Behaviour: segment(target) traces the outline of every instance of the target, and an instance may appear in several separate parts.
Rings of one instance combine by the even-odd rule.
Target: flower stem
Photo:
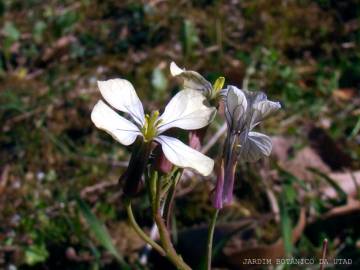
[[[153,240],[141,229],[137,223],[133,214],[132,208],[131,205],[131,200],[127,198],[126,200],[125,198],[125,205],[128,217],[129,217],[130,224],[131,224],[135,231],[142,239],[156,250],[163,256],[167,255],[163,248],[159,245]]]
[[[325,263],[327,248],[328,244],[328,240],[325,238],[323,242],[322,253],[322,260],[320,264],[320,270],[324,270],[325,268]]]
[[[167,194],[166,199],[164,203],[164,219],[166,220],[166,224],[169,229],[170,227],[171,213],[173,209],[174,201],[176,190],[177,185],[182,175],[183,171],[183,169],[177,169],[173,178],[174,179],[170,179],[171,183],[170,187]]]
[[[183,261],[182,257],[177,254],[172,244],[169,233],[163,219],[160,214],[160,212],[158,212],[154,217],[156,223],[158,227],[159,231],[160,238],[165,251],[168,258],[178,269],[183,270],[191,270],[191,268]]]
[[[162,178],[158,176],[157,172],[153,170],[151,177],[152,181],[156,181],[156,190],[155,199],[153,203],[152,202],[153,208],[153,214],[154,220],[158,228],[159,232],[160,240],[167,257],[178,269],[183,270],[191,270],[191,268],[183,261],[182,257],[178,255],[174,247],[173,246],[169,232],[161,214],[160,204],[161,198],[161,182]]]
[[[149,193],[151,205],[152,211],[154,215],[156,208],[157,210],[157,194],[158,176],[158,172],[154,170],[155,171],[151,171],[149,181]]]
[[[213,239],[215,228],[216,223],[219,212],[219,209],[216,209],[213,214],[211,221],[209,225],[208,235],[207,246],[206,261],[207,265],[206,269],[208,270],[212,270],[211,269],[212,253]]]

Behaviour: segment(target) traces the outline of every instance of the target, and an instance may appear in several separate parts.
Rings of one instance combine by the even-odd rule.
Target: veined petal
[[[242,124],[241,120],[246,118],[245,115],[246,110],[248,105],[247,100],[245,95],[241,90],[234,86],[229,86],[228,89],[225,102],[225,115],[228,126],[230,129],[237,128]]]
[[[217,110],[213,107],[209,107],[205,105],[206,99],[204,95],[194,90],[186,89],[177,93],[170,101],[166,107],[163,114],[159,118],[161,122],[158,128],[159,134],[172,127],[176,127],[187,130],[192,130],[201,128],[209,124],[213,119]]]
[[[256,126],[259,122],[268,117],[268,116],[281,108],[280,102],[276,102],[270,101],[266,99],[266,100],[261,101],[253,104],[253,111],[254,109],[253,115],[251,121],[251,125],[250,129],[251,129]]]
[[[188,146],[179,140],[175,138],[162,135],[154,139],[162,145],[162,149],[167,159],[175,165],[184,168],[191,168],[205,176],[207,176],[213,171],[214,161],[210,158]]]
[[[245,94],[248,104],[250,110],[253,106],[255,104],[259,102],[267,100],[267,97],[265,93],[261,91],[251,91],[244,89],[240,91],[242,91]]]
[[[177,66],[175,62],[171,62],[170,67],[170,71],[173,77],[174,76],[178,76],[182,78],[183,80],[183,84],[184,88],[205,92],[206,95],[210,93],[211,93],[212,87],[211,83],[208,81],[196,71],[193,71],[182,69]]]
[[[105,81],[98,81],[98,86],[103,97],[111,106],[120,111],[130,114],[133,119],[142,127],[144,123],[144,112],[142,104],[138,97],[134,88],[132,84],[128,81],[124,79],[112,79]]]
[[[140,132],[137,126],[118,114],[100,99],[94,107],[91,114],[91,118],[96,127],[105,131],[122,144],[125,145],[129,145],[133,143]]]
[[[247,139],[245,139],[245,142],[241,145],[239,158],[240,161],[245,161],[254,162],[260,159],[261,157],[270,155],[272,148],[272,144],[271,140],[268,136],[261,133],[255,132],[249,132],[248,135]]]
[[[233,199],[234,186],[236,169],[236,164],[237,164],[236,160],[230,160],[225,169],[224,176],[224,182],[222,198],[223,202],[224,205],[228,205],[232,203]]]

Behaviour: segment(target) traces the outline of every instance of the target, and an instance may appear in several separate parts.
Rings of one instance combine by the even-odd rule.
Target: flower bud
[[[160,172],[166,174],[170,173],[173,167],[173,165],[165,156],[162,150],[161,145],[159,145],[155,148],[154,153],[154,159],[153,164],[155,169]]]
[[[197,130],[193,130],[189,132],[189,146],[193,148],[194,149],[199,151],[201,149],[203,140],[205,136],[207,130],[207,126],[205,127]]]

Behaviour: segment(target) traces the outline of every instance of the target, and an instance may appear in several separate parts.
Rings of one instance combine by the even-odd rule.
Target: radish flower
[[[183,87],[187,89],[191,89],[196,90],[200,92],[207,98],[210,103],[214,103],[217,106],[221,96],[226,92],[222,88],[225,81],[225,77],[220,77],[215,81],[214,86],[202,76],[198,72],[189,70],[182,69],[177,66],[175,62],[171,62],[170,67],[170,71],[173,77],[181,77],[183,80]]]
[[[170,67],[170,72],[172,76],[181,78],[183,81],[183,87],[186,89],[191,89],[196,91],[204,95],[209,103],[214,107],[219,108],[220,102],[225,94],[227,89],[222,89],[224,85],[225,81],[225,77],[219,77],[213,85],[197,72],[195,71],[182,69],[177,66],[175,62],[171,62]],[[206,126],[204,129],[194,130],[189,133],[189,145],[193,148],[200,150],[207,128]]]
[[[267,135],[257,132],[252,131],[259,123],[271,114],[281,108],[280,103],[267,100],[267,96],[262,92],[252,92],[245,90],[241,90],[234,86],[228,86],[227,93],[225,99],[225,114],[228,130],[224,148],[222,169],[223,171],[218,178],[215,190],[214,201],[214,206],[219,209],[223,207],[223,204],[230,204],[232,201],[236,166],[238,161],[243,161],[254,162],[265,156],[269,156],[272,149],[272,144],[271,140]]]
[[[239,160],[253,162],[259,160],[261,157],[270,155],[272,148],[271,140],[267,135],[257,132],[252,131],[260,122],[276,111],[281,108],[280,103],[267,100],[267,96],[262,92],[253,92],[245,90],[241,90],[234,86],[229,86],[225,102],[225,113],[229,134],[233,139],[237,139],[236,146],[230,141],[231,148],[237,147],[232,151],[235,151]]]
[[[133,144],[138,136],[142,137],[144,143],[150,143],[154,141],[160,144],[167,159],[174,164],[183,168],[190,168],[205,176],[209,175],[213,171],[214,162],[213,160],[188,146],[179,140],[162,134],[170,128],[179,128],[187,130],[192,130],[201,128],[209,124],[213,119],[216,109],[205,105],[206,101],[205,97],[196,91],[189,89],[185,89],[177,93],[170,101],[161,116],[157,110],[149,114],[145,114],[142,104],[137,95],[133,86],[129,81],[122,79],[113,79],[105,81],[98,81],[98,86],[103,98],[109,105],[108,105],[100,99],[94,107],[91,114],[91,118],[96,127],[105,131],[111,135],[114,139],[124,145],[129,145]],[[129,115],[131,121],[120,115],[109,106],[110,105],[114,108]]]

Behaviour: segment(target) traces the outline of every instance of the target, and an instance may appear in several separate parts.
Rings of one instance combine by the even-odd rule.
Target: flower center
[[[144,139],[145,142],[148,142],[152,140],[157,134],[157,129],[160,123],[161,123],[161,119],[158,119],[159,115],[159,111],[155,111],[150,114],[151,115],[147,114],[145,116],[145,121],[144,125],[141,129]]]

